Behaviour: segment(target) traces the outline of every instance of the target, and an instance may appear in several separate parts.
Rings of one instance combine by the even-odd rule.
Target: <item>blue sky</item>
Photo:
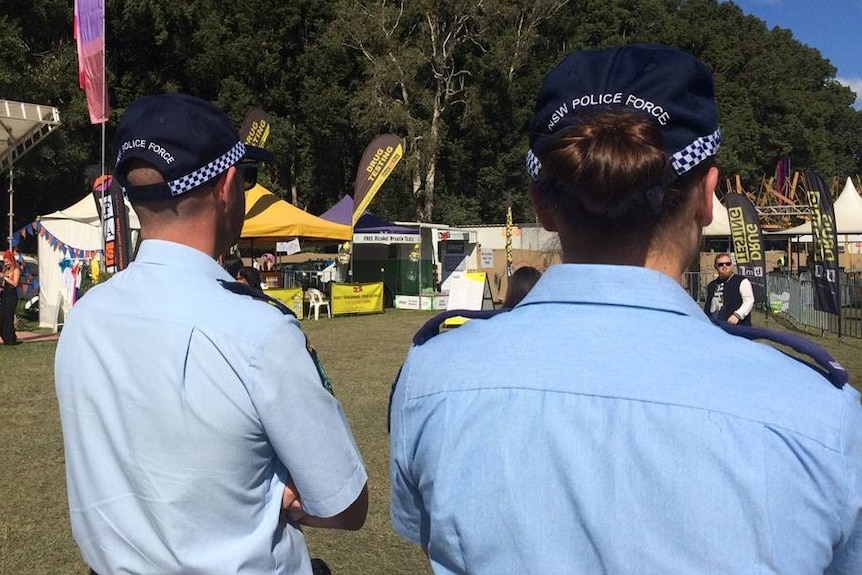
[[[853,89],[857,95],[856,108],[862,107],[862,0],[731,0],[746,13],[757,17],[765,21],[770,29],[776,26],[791,30],[794,37],[802,43],[819,50],[824,58],[828,59],[837,70],[837,77],[839,81]]]

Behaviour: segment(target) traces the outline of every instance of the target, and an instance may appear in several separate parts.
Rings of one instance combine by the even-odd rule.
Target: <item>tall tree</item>
[[[534,97],[544,75],[567,51],[639,41],[665,42],[696,54],[714,70],[725,142],[718,159],[726,174],[740,174],[748,187],[757,186],[764,173],[771,174],[776,158],[789,154],[793,168],[814,168],[830,176],[862,173],[862,113],[852,108],[853,94],[835,81],[835,68],[815,50],[797,42],[788,30],[768,29],[763,21],[744,14],[734,3],[711,0],[359,0],[297,0],[290,2],[203,0],[167,3],[160,0],[106,0],[108,81],[113,116],[107,126],[109,147],[119,114],[138,95],[168,91],[185,91],[219,103],[238,126],[249,107],[260,106],[269,111],[273,126],[268,145],[277,157],[261,177],[269,188],[314,213],[320,213],[350,190],[364,146],[377,134],[389,130],[406,138],[407,154],[372,207],[386,217],[466,223],[502,221],[507,196],[512,196],[517,220],[530,218],[523,161]],[[16,164],[16,225],[24,225],[38,215],[67,205],[85,194],[84,165],[101,161],[101,129],[88,123],[83,92],[78,87],[70,0],[4,0],[0,5],[0,97],[59,106],[63,126]]]
[[[481,0],[402,0],[393,4],[376,0],[345,0],[336,23],[349,47],[361,53],[367,64],[365,81],[354,98],[354,107],[371,113],[356,119],[361,125],[369,123],[404,133],[407,140],[406,162],[412,177],[412,191],[418,221],[429,221],[433,210],[437,172],[437,161],[445,134],[444,115],[449,107],[463,104],[464,92],[472,71],[463,66],[466,53],[476,48],[477,38],[474,30],[481,6]]]

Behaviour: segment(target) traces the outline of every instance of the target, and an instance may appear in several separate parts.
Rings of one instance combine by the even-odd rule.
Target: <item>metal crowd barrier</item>
[[[862,338],[862,272],[841,272],[839,283],[841,299],[841,317],[814,309],[814,287],[809,274],[804,272],[798,276],[791,276],[785,273],[770,273],[767,277],[767,302],[765,306],[767,313],[781,315],[799,326],[856,338]],[[681,279],[681,286],[703,307],[706,295],[706,286],[716,275],[712,272],[686,272]]]

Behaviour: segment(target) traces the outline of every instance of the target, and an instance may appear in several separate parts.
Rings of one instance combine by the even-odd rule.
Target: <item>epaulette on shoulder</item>
[[[413,338],[413,344],[417,346],[422,345],[440,333],[440,329],[444,322],[448,319],[456,317],[461,317],[469,319],[487,319],[504,312],[509,311],[509,307],[495,310],[451,310],[438,314],[425,323],[417,332]]]
[[[222,280],[218,280],[222,287],[236,294],[249,296],[256,300],[264,302],[274,307],[286,315],[296,316],[294,312],[282,302],[267,295],[262,291],[240,282],[229,282]],[[309,354],[320,378],[322,386],[331,394],[334,395],[332,382],[325,370],[314,347],[311,345],[306,335],[306,350]]]
[[[296,317],[294,312],[282,302],[265,294],[262,290],[256,289],[244,283],[238,282],[230,282],[223,280],[218,280],[222,287],[233,293],[251,297],[256,300],[264,302],[276,308],[284,314]]]
[[[758,327],[735,325],[719,321],[713,321],[728,334],[752,340],[766,340],[785,346],[810,359],[813,364],[798,357],[788,354],[788,356],[801,362],[821,374],[834,386],[839,389],[849,382],[849,377],[847,371],[825,349],[802,337],[792,334]]]

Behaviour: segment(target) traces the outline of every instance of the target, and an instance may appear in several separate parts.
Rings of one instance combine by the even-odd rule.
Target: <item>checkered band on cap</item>
[[[677,175],[683,175],[709,157],[714,156],[717,152],[722,140],[720,132],[721,131],[717,130],[712,134],[700,137],[683,149],[675,153],[671,157],[672,165]]]
[[[719,129],[712,134],[700,137],[685,148],[671,155],[671,163],[676,174],[681,176],[708,158],[716,155],[721,144],[722,138]],[[526,165],[527,173],[533,181],[538,181],[541,168],[541,163],[532,149],[528,149],[526,156]]]
[[[538,181],[539,173],[541,169],[541,163],[534,153],[532,149],[528,149],[526,156],[526,166],[527,172],[530,177],[533,181]]]
[[[172,196],[177,196],[200,186],[218,176],[240,161],[244,156],[246,152],[246,148],[242,142],[238,141],[228,152],[201,168],[189,174],[175,180],[167,182]]]

